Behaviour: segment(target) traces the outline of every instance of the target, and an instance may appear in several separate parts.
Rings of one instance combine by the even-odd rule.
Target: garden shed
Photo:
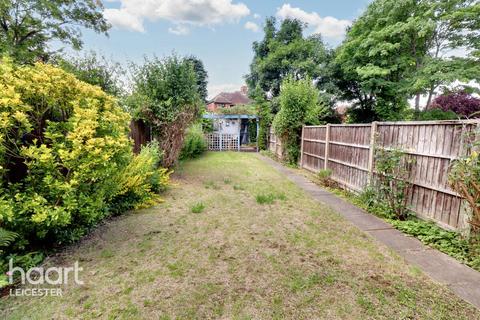
[[[208,145],[208,150],[215,151],[258,151],[258,135],[259,119],[257,115],[243,114],[218,114],[208,113],[203,115],[203,118],[212,120],[213,124],[213,131],[206,134],[206,137]]]

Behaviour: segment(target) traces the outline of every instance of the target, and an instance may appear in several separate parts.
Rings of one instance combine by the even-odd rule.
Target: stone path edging
[[[395,229],[389,224],[346,201],[327,191],[310,181],[305,177],[300,175],[285,167],[279,163],[265,156],[259,155],[262,160],[268,163],[309,194],[315,199],[327,205],[344,217],[357,227],[371,236],[378,241],[389,247],[395,251],[409,263],[418,267],[430,277],[436,281],[448,286],[456,295],[480,309],[480,273],[462,264],[453,258],[437,250],[431,248],[425,245],[415,238],[407,236],[401,232]]]

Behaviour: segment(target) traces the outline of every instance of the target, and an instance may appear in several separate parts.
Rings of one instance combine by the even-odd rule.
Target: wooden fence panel
[[[416,213],[419,217],[436,221],[439,225],[457,229],[466,227],[466,218],[463,214],[462,199],[448,184],[448,174],[451,161],[467,152],[464,146],[466,141],[476,125],[469,121],[464,122],[450,121],[446,122],[398,123],[378,123],[378,132],[377,145],[384,148],[398,148],[404,150],[413,160],[412,167],[408,179],[414,185],[407,196],[408,204]]]
[[[317,171],[323,169],[325,165],[324,157],[325,151],[326,126],[317,126],[313,127],[304,127],[303,148],[303,157],[302,159],[304,167],[310,170]]]
[[[151,141],[151,132],[150,127],[149,127],[141,120],[132,120],[130,123],[130,137],[133,139],[134,143],[133,151],[136,154],[140,153],[141,147]]]
[[[463,121],[430,121],[408,122],[382,122],[367,124],[338,125],[334,124],[323,126],[304,126],[302,134],[302,152],[300,166],[314,172],[324,169],[330,169],[332,173],[332,179],[347,188],[354,191],[362,191],[368,184],[371,177],[375,174],[374,155],[376,148],[398,148],[403,150],[414,160],[408,179],[412,185],[407,196],[409,206],[419,217],[436,221],[441,226],[451,229],[461,229],[467,226],[466,205],[464,200],[450,188],[448,181],[448,173],[452,161],[468,152],[465,147],[467,140],[472,138],[475,129],[480,127],[480,122],[476,120],[465,120]],[[271,131],[269,149],[277,155],[280,143]]]
[[[269,137],[268,141],[269,151],[271,151],[277,158],[282,159],[283,159],[283,152],[282,145],[280,140],[273,132],[272,128],[270,128],[269,131]]]
[[[369,147],[370,141],[371,125],[331,125],[328,148],[329,148],[326,168],[332,170],[332,179],[345,186],[350,189],[358,191],[362,190],[368,182],[369,156]]]

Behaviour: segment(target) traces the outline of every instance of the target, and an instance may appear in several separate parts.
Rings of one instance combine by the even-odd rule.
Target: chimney
[[[248,93],[248,88],[245,84],[244,86],[241,86],[240,90],[242,94],[247,95]]]

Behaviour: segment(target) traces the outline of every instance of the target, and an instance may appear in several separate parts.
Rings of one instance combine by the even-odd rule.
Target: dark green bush
[[[206,151],[207,145],[202,128],[199,124],[195,124],[194,126],[190,127],[187,131],[183,146],[180,155],[180,159],[184,160],[185,159],[191,159],[195,158],[199,156]]]
[[[457,114],[455,112],[451,111],[444,111],[440,109],[436,108],[433,109],[425,110],[418,113],[417,119],[421,121],[440,120],[454,120],[459,118]]]
[[[280,102],[280,110],[275,116],[273,122],[273,128],[276,135],[282,142],[285,161],[290,164],[295,165],[299,159],[300,151],[300,142],[302,126],[305,124],[311,124],[318,120],[319,115],[323,110],[320,108],[318,99],[319,93],[308,78],[303,80],[295,80],[292,76],[283,81],[279,98]]]

